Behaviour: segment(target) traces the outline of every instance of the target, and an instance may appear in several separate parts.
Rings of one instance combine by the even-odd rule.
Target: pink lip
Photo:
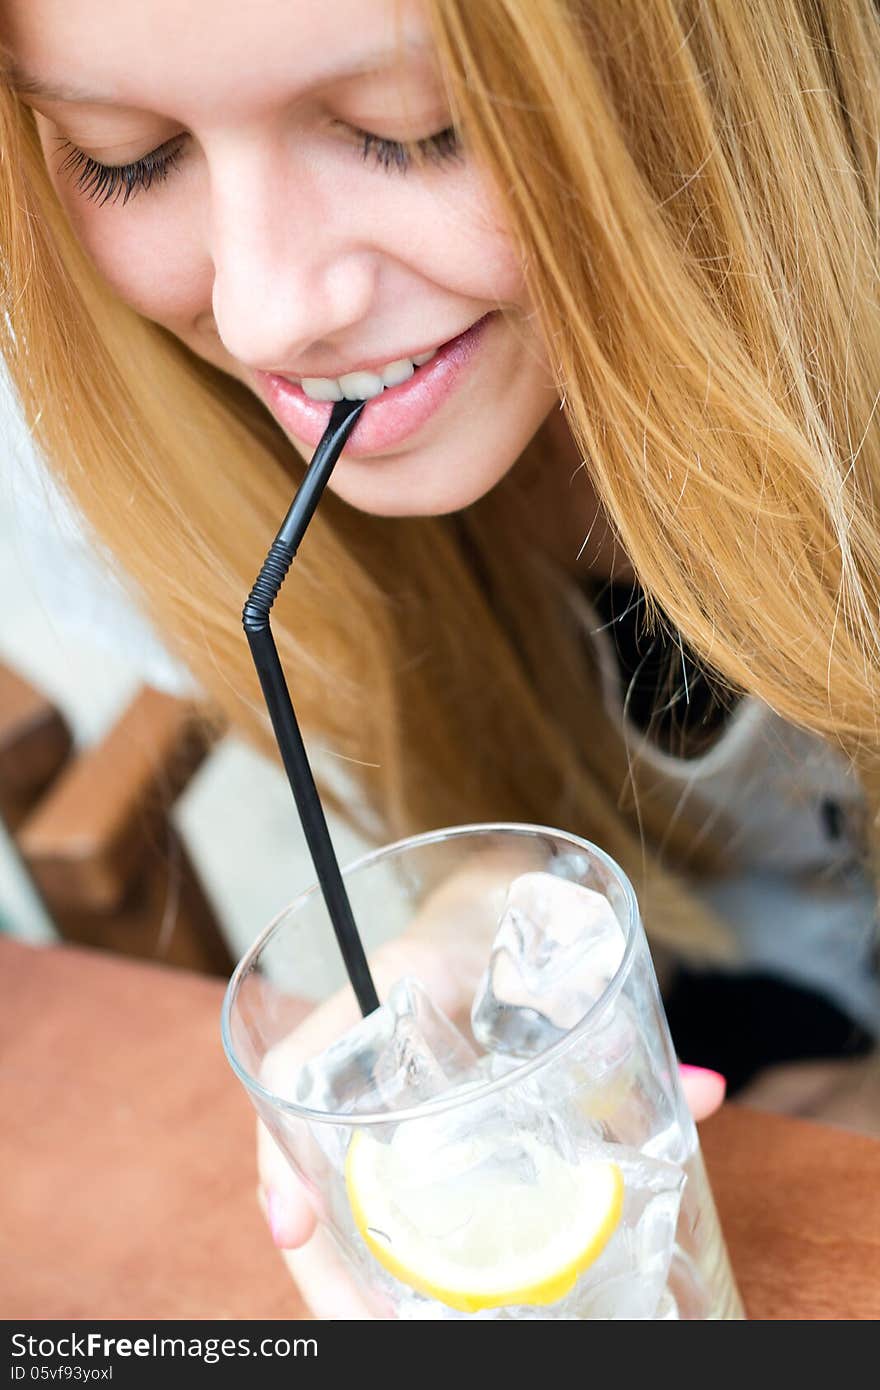
[[[358,458],[385,451],[410,437],[432,416],[454,391],[495,312],[484,316],[463,333],[440,348],[434,358],[416,370],[409,380],[397,387],[387,388],[379,396],[369,400],[354,429],[345,450],[347,456]],[[313,401],[295,384],[273,373],[257,371],[253,374],[261,394],[286,432],[314,449],[320,441],[330,419],[333,404]]]

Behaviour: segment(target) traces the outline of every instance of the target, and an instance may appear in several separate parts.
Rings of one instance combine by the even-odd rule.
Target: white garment
[[[861,787],[842,754],[816,735],[793,727],[757,698],[742,698],[712,748],[694,759],[678,759],[663,752],[625,717],[623,684],[613,642],[601,617],[579,590],[571,598],[597,656],[606,710],[621,732],[633,759],[667,782],[677,804],[686,803],[689,813],[724,826],[731,871],[722,878],[694,884],[696,894],[730,926],[740,950],[739,968],[773,975],[823,994],[868,1031],[880,1037],[880,979],[876,947],[877,895],[864,863],[865,804]]]
[[[39,660],[40,632],[33,639],[26,627],[51,628],[73,649],[78,642],[98,661],[105,652],[114,672],[128,667],[142,682],[184,697],[197,689],[190,673],[170,655],[138,607],[138,598],[114,561],[100,551],[74,505],[68,500],[33,447],[0,358],[0,445],[5,463],[0,478],[0,538],[9,553],[3,556],[4,581],[28,596],[22,614],[0,610],[0,650],[8,661],[65,705],[65,681],[53,669],[41,670]],[[86,732],[97,733],[90,720]],[[51,658],[57,660],[61,644]]]

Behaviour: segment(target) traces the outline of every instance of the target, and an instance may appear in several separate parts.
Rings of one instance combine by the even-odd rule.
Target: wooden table
[[[222,986],[216,981],[166,967],[143,965],[80,948],[33,948],[0,939],[0,1307],[5,1318],[269,1319],[307,1316],[257,1211],[252,1108],[223,1057],[218,1031]],[[730,1106],[701,1127],[704,1150],[738,1280],[750,1314],[757,1319],[871,1319],[880,1317],[880,1142],[843,1131]]]

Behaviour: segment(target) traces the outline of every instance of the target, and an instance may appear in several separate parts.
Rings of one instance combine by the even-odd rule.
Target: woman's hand
[[[258,1161],[260,1178],[258,1200],[269,1225],[272,1236],[300,1293],[306,1300],[313,1315],[320,1320],[362,1320],[374,1317],[351,1280],[350,1273],[325,1229],[320,1227],[306,1190],[263,1125],[258,1122]],[[724,1098],[725,1082],[718,1072],[682,1065],[680,1071],[683,1089],[695,1119],[702,1120],[719,1108]]]
[[[464,871],[447,880],[427,899],[406,935],[386,944],[371,955],[370,965],[381,998],[402,975],[419,979],[439,1008],[452,1020],[467,1024],[474,985],[482,972],[509,882],[519,873],[537,866],[524,861],[515,848],[471,860]],[[326,1230],[320,1226],[308,1194],[266,1128],[258,1122],[258,1198],[274,1239],[302,1296],[318,1319],[366,1319],[374,1316],[359,1293]],[[294,1032],[268,1056],[262,1080],[273,1090],[273,1075],[293,1075],[300,1066],[357,1021],[357,1008],[348,989],[317,1006]],[[726,1083],[717,1073],[682,1066],[681,1080],[694,1116],[700,1120],[721,1106]]]
[[[350,1273],[325,1229],[320,1226],[306,1188],[301,1184],[267,1129],[258,1121],[258,1198],[276,1245],[280,1250],[291,1276],[315,1317],[324,1320],[360,1320],[374,1317],[350,1277]],[[700,1120],[717,1110],[724,1099],[725,1081],[718,1073],[689,1066],[680,1066],[682,1086],[695,1119]],[[284,1065],[296,1066],[296,1059],[314,1055],[317,1029],[333,1028],[328,1038],[338,1035],[333,1016],[342,1001],[337,997],[315,1011],[285,1044]],[[418,973],[431,991],[431,973],[426,955],[412,957],[408,951],[399,951],[390,956],[379,952],[373,964],[380,994],[403,973]],[[346,1012],[352,1007],[348,999],[344,1001]],[[446,1005],[455,1002],[447,993]],[[315,1016],[323,1010],[320,1020]]]

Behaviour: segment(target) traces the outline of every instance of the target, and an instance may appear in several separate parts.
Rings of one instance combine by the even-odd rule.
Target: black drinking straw
[[[333,404],[330,421],[243,609],[243,624],[316,873],[351,984],[363,1015],[368,1015],[380,1005],[348,898],[269,623],[269,614],[335,465],[366,402],[344,400]]]

